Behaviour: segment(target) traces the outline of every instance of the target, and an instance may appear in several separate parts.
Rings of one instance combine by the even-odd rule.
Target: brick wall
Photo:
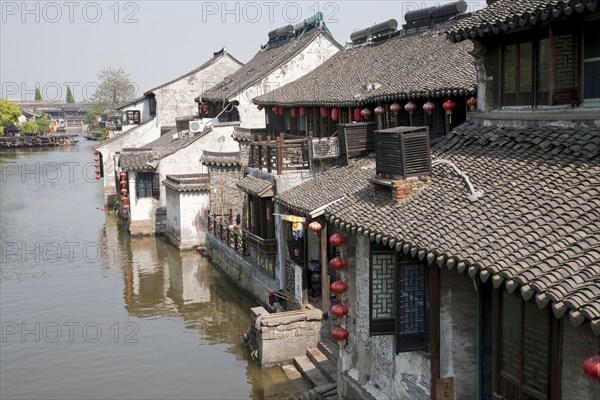
[[[244,200],[244,194],[235,185],[236,182],[243,178],[243,174],[239,166],[227,167],[208,165],[210,185],[210,213],[219,215],[223,214],[228,215],[231,208],[233,212],[234,221],[238,213],[242,217],[243,204]]]

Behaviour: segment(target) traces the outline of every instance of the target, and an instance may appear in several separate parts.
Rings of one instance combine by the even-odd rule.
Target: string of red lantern
[[[359,122],[363,121],[362,120],[361,108],[355,108],[353,112],[353,117],[354,121]]]

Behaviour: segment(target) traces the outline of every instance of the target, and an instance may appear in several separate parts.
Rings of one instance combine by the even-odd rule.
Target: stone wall
[[[243,172],[240,166],[225,166],[209,165],[208,168],[210,183],[210,210],[212,214],[222,215],[220,214],[228,215],[230,209],[232,209],[234,222],[237,215],[240,214],[240,219],[243,214],[244,193],[235,186],[236,182],[243,178]]]
[[[155,95],[157,119],[161,125],[173,125],[175,122],[175,118],[197,114],[197,105],[194,101],[194,99],[211,87],[236,71],[242,66],[226,53],[211,65],[201,70],[190,73],[175,80],[163,86],[153,90]]]
[[[455,399],[477,399],[477,394],[477,314],[479,299],[472,280],[466,275],[458,274],[456,270],[450,271],[446,268],[441,270],[440,325],[440,377],[454,377]],[[428,268],[439,268],[435,264]]]
[[[258,351],[258,359],[262,368],[291,362],[296,357],[304,355],[308,349],[317,347],[319,341],[322,322],[322,311],[307,304],[307,309],[295,311],[291,311],[271,314],[262,307],[257,307],[250,309],[253,321],[253,332],[251,346]]]
[[[276,292],[281,289],[279,282],[261,269],[239,255],[230,248],[224,245],[212,235],[208,234],[206,237],[206,246],[215,266],[221,270],[237,287],[246,292],[253,297],[264,306],[268,308],[268,297],[271,292]]]

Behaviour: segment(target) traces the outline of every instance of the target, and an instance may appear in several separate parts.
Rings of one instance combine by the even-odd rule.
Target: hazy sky
[[[342,44],[349,40],[350,33],[394,17],[401,25],[406,11],[432,6],[446,1],[222,1],[0,1],[0,98],[33,99],[36,85],[40,87],[44,100],[65,100],[66,86],[70,85],[77,102],[88,97],[95,91],[98,70],[108,67],[123,68],[139,88],[138,94],[184,74],[205,62],[224,45],[229,53],[243,62],[247,62],[267,40],[267,32],[282,26],[298,22],[320,11],[324,13],[326,23],[335,39]],[[484,8],[485,0],[466,1],[470,11]]]

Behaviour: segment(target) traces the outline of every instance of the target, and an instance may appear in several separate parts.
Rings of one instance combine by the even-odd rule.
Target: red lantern
[[[99,155],[99,152],[98,151],[94,151],[94,155],[97,155],[95,156]]]
[[[427,101],[423,106],[423,110],[429,114],[431,115],[432,112],[435,111],[436,107],[434,103],[430,101]]]
[[[349,332],[344,328],[341,327],[337,327],[332,330],[332,337],[341,344],[340,342],[345,341],[349,336]]]
[[[457,106],[457,104],[451,100],[449,99],[443,103],[443,107],[449,117],[449,123],[452,124],[452,120],[451,115],[452,117],[452,112],[456,110]]]
[[[101,177],[97,175],[95,177],[96,181],[97,180],[101,179]]]
[[[475,111],[476,109],[477,101],[475,97],[470,97],[467,101],[467,105],[469,106],[471,111]]]
[[[306,117],[306,108],[304,107],[300,107],[299,111],[300,115],[301,119],[302,118]]]
[[[400,112],[402,108],[400,104],[396,102],[395,102],[390,106],[390,110],[396,114]]]
[[[317,221],[313,221],[308,225],[308,229],[313,232],[318,232],[322,229],[322,225],[318,222]]]
[[[284,114],[284,109],[281,105],[278,109],[278,114],[281,116],[285,115]]]
[[[339,119],[339,109],[337,108],[333,108],[331,112],[331,119],[333,122],[337,122]]]
[[[297,116],[297,108],[291,108],[290,112],[291,118],[296,118]]]
[[[339,256],[332,259],[329,264],[332,269],[338,270],[342,270],[346,268],[347,267],[347,263],[346,260]]]
[[[321,107],[320,110],[320,114],[322,118],[323,119],[327,119],[329,114],[327,107]]]
[[[94,157],[94,161],[97,162],[99,161],[99,158],[98,157]]]
[[[411,114],[416,111],[417,106],[416,105],[416,104],[411,101],[409,101],[404,107],[405,110]]]
[[[355,108],[353,113],[354,121],[361,122],[362,120],[362,116],[361,109],[359,108]]]
[[[122,198],[120,199],[122,203],[126,203],[128,200],[129,199],[125,196],[122,196],[124,197],[120,197]]]
[[[338,295],[340,295],[344,293],[348,290],[348,284],[342,281],[336,281],[331,284],[330,288],[332,292]]]
[[[128,190],[126,188],[122,188],[120,191],[123,196],[125,196],[128,192]]]
[[[120,176],[123,180],[127,175],[125,172],[121,172],[120,175]]]
[[[99,168],[100,165],[97,163],[95,165],[96,168]]]
[[[120,182],[121,186],[126,186],[127,182],[126,180],[121,180]]]
[[[98,176],[100,174],[100,170],[98,169],[96,169],[95,172]]]
[[[596,355],[591,356],[586,359],[583,364],[583,369],[585,374],[589,377],[595,379],[600,380],[600,355],[596,354]]]
[[[262,105],[258,105],[257,108],[258,111],[262,111],[264,107]]]
[[[273,106],[272,108],[272,112],[275,114],[279,113],[278,112],[278,108],[277,106]]]
[[[343,304],[335,304],[331,309],[331,313],[338,318],[341,318],[347,315],[349,310],[348,307]]]
[[[125,211],[129,210],[130,206],[127,204],[126,203],[123,207],[123,208]]]
[[[371,110],[367,108],[365,108],[361,110],[361,115],[365,120],[369,119],[372,114]]]
[[[385,109],[381,106],[379,106],[375,108],[374,112],[375,114],[380,116],[384,114],[385,113]]]
[[[340,247],[344,245],[346,243],[347,239],[345,236],[339,233],[334,233],[330,238],[330,244],[336,247]]]

